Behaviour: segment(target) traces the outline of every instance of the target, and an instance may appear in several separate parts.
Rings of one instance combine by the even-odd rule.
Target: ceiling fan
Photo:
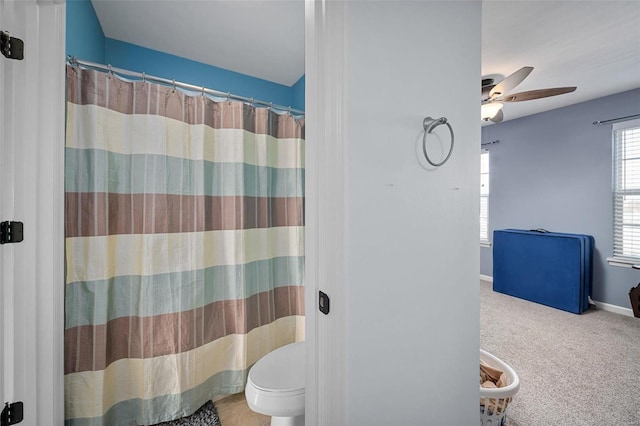
[[[502,110],[503,102],[517,102],[544,98],[569,93],[575,91],[577,87],[563,87],[533,90],[512,94],[508,93],[521,83],[532,71],[534,67],[525,66],[511,74],[498,83],[494,85],[494,79],[490,78],[482,79],[481,116],[482,120],[487,121],[491,121],[497,123],[502,121],[504,117]]]

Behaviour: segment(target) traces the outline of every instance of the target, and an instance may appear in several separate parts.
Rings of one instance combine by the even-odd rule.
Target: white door
[[[0,0],[0,29],[24,41],[24,60],[12,60],[0,55],[0,221],[19,221],[24,223],[24,242],[0,245],[0,403],[22,401],[24,405],[24,419],[21,425],[63,425],[63,330],[64,260],[63,220],[64,206],[64,42],[65,6],[54,1],[30,1]]]
[[[16,291],[20,289],[15,280],[20,278],[20,272],[16,271],[15,258],[24,255],[24,245],[16,244],[0,245],[0,297],[2,301],[2,315],[0,315],[0,341],[2,345],[2,362],[0,366],[0,375],[3,385],[0,391],[0,403],[4,406],[5,402],[12,402],[31,399],[24,392],[25,382],[31,382],[33,378],[27,378],[25,374],[18,374],[16,370],[26,355],[18,340],[22,324],[18,324],[21,320],[16,303]],[[16,114],[20,114],[15,99],[18,91],[16,73],[20,74],[24,66],[16,60],[10,60],[0,55],[0,153],[0,221],[19,220],[16,216],[15,193],[21,189],[19,183],[16,189],[16,174],[14,160],[17,156],[15,149],[20,149],[20,145],[15,142],[17,138],[21,138],[20,129],[16,128]],[[0,5],[0,29],[18,37],[24,38],[24,22],[20,20],[16,9],[23,9],[22,4],[3,2]],[[17,375],[23,379],[16,382]]]

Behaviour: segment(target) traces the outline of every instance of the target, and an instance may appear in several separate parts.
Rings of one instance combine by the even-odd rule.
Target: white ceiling
[[[259,78],[289,86],[293,85],[304,73],[304,0],[91,0],[106,37],[138,45]]]
[[[562,86],[579,86],[575,92],[551,98],[506,104],[504,110],[505,120],[516,118],[640,87],[640,0],[622,1],[618,0],[526,1],[484,0],[483,7],[482,76],[500,79],[524,66],[534,66],[534,71],[513,92]],[[289,86],[293,85],[304,73],[304,0],[174,0],[170,1],[148,0],[91,0],[106,36]]]
[[[533,66],[534,70],[513,92],[564,86],[578,86],[575,92],[550,98],[505,104],[503,111],[506,120],[524,116],[565,106],[640,87],[640,1],[490,1],[484,0],[483,9],[482,76],[501,78],[524,66]]]

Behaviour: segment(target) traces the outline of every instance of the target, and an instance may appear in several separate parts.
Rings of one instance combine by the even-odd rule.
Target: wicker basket
[[[480,359],[489,365],[503,371],[506,376],[507,382],[507,386],[500,388],[480,388],[480,426],[498,426],[502,425],[509,405],[513,397],[518,391],[520,386],[518,376],[512,368],[501,360],[493,355],[480,349]]]

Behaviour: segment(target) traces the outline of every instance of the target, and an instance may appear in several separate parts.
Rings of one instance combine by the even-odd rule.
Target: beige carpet
[[[520,377],[521,387],[510,406],[506,426],[532,426],[555,425],[572,426],[601,425],[640,426],[640,319],[632,318],[593,309],[581,315],[574,314],[493,292],[491,283],[481,281],[481,347],[509,364]]]

